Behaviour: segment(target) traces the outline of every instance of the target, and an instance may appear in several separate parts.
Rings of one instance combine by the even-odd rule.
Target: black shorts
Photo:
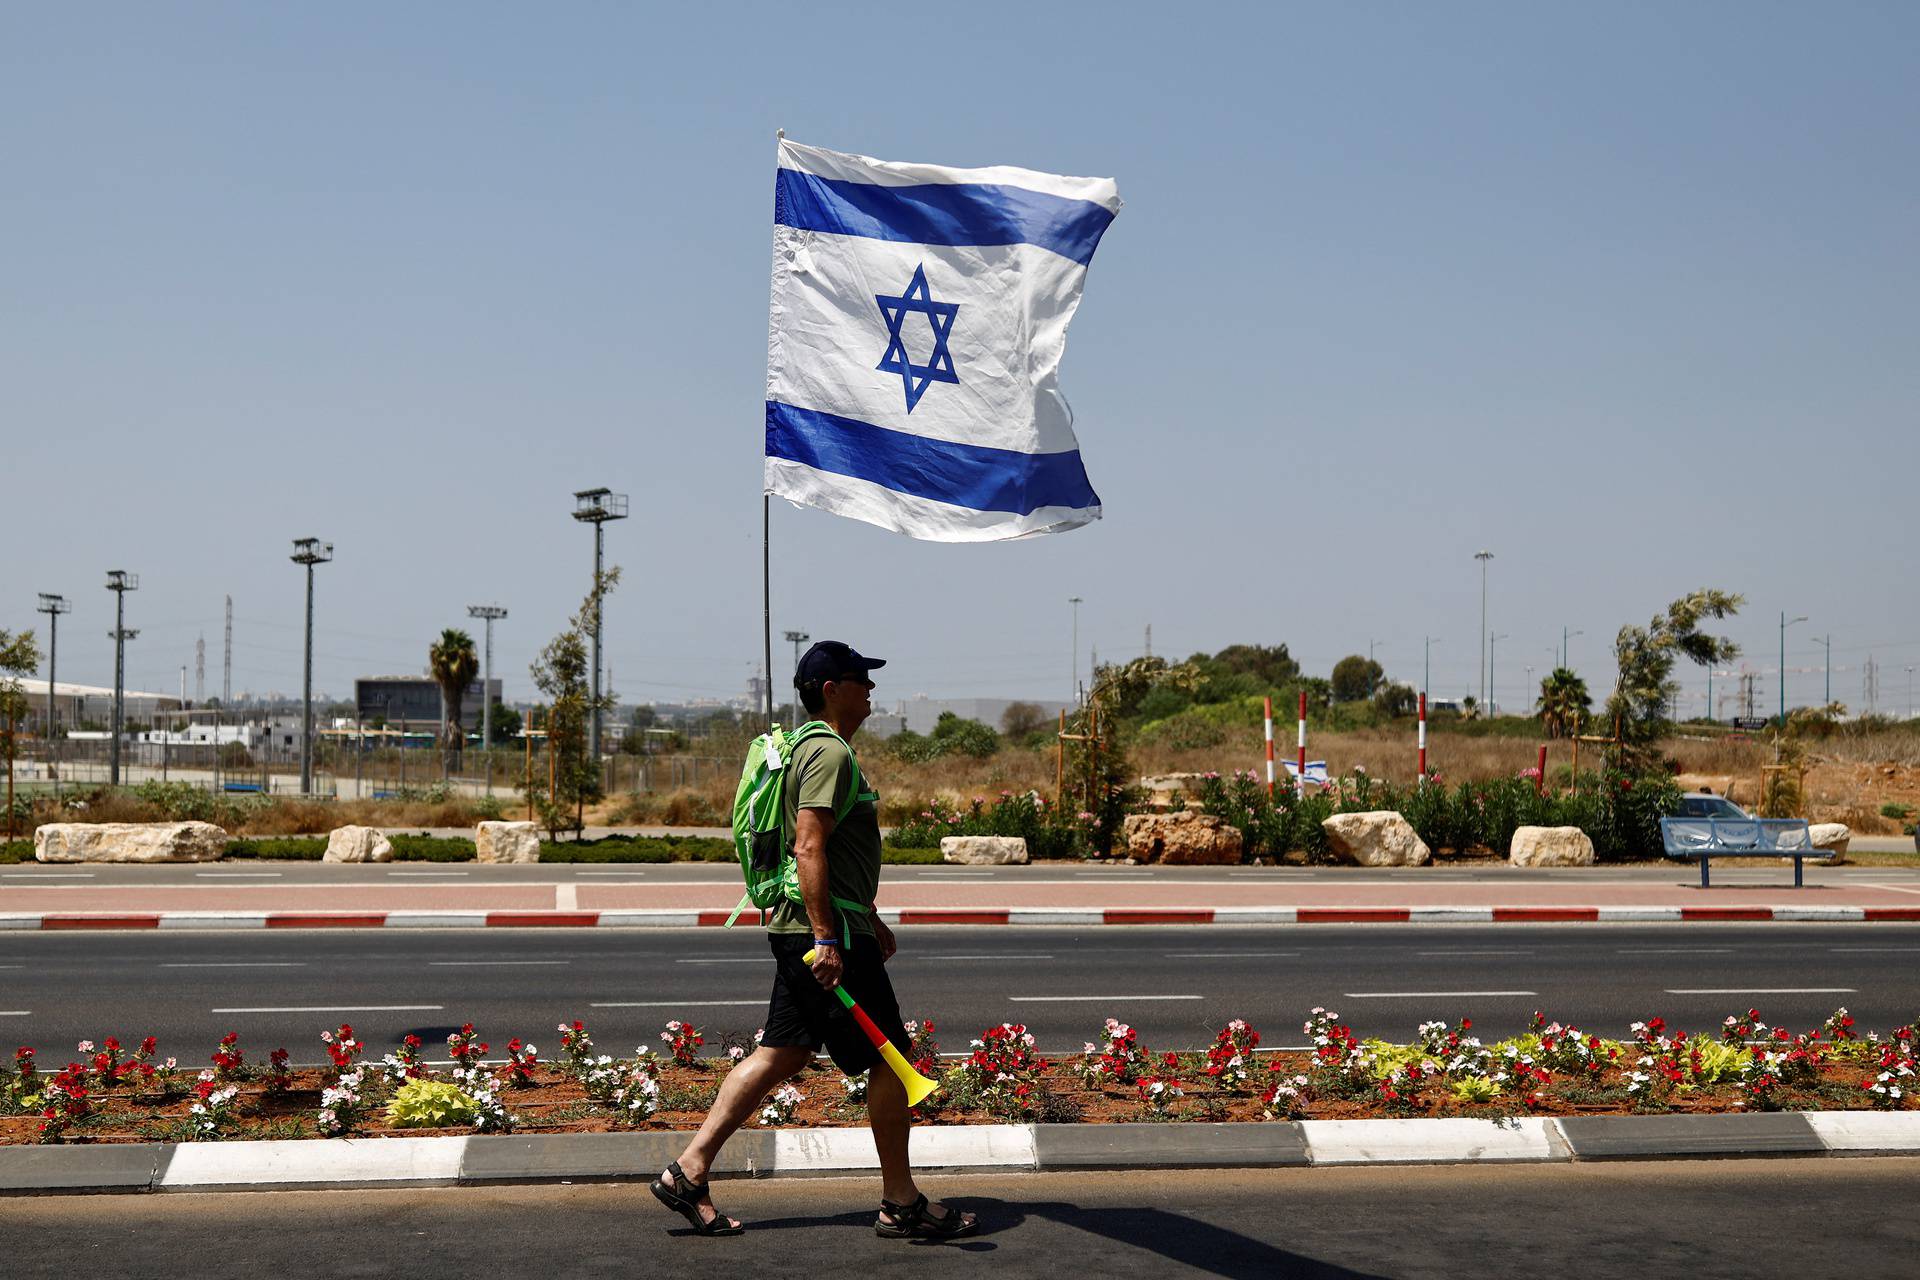
[[[804,1047],[817,1051],[824,1046],[837,1067],[851,1077],[865,1072],[881,1060],[879,1053],[838,997],[819,983],[801,957],[814,945],[808,934],[767,934],[777,967],[761,1043],[769,1047]],[[842,986],[879,1029],[906,1056],[911,1046],[903,1025],[897,1001],[875,940],[871,935],[854,934],[852,947],[843,950]]]

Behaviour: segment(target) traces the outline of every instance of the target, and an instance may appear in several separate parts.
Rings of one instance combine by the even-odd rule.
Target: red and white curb
[[[1920,906],[1675,906],[1531,906],[1055,908],[1047,907],[881,909],[880,918],[898,925],[1298,925],[1374,923],[1426,924],[1451,923],[1920,922]],[[693,928],[725,925],[728,909],[616,910],[265,911],[64,912],[0,913],[0,930],[43,930],[433,928]],[[758,924],[757,912],[742,914],[740,923]]]
[[[912,1156],[921,1170],[1009,1173],[1101,1169],[1516,1163],[1551,1164],[1590,1160],[1665,1160],[1702,1157],[1920,1155],[1920,1112],[1812,1112],[1709,1116],[1545,1117],[1338,1120],[1233,1124],[986,1125],[930,1126],[915,1130]],[[688,1133],[660,1130],[586,1134],[375,1138],[0,1147],[0,1195],[64,1190],[185,1191],[338,1188],[644,1180],[676,1156]],[[865,1128],[744,1130],[726,1146],[713,1173],[721,1177],[852,1175],[878,1169],[871,1136]]]

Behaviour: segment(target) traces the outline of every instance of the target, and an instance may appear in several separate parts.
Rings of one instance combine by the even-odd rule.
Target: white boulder
[[[989,865],[1028,864],[1029,856],[1026,841],[1021,837],[981,836],[943,837],[940,844],[943,862],[968,865]]]
[[[1431,852],[1403,816],[1393,811],[1371,811],[1333,815],[1322,823],[1334,854],[1356,865],[1371,867],[1425,865],[1430,861]]]
[[[393,857],[393,847],[389,839],[378,828],[356,825],[348,825],[331,830],[323,861],[348,863],[389,862]]]
[[[1534,867],[1591,866],[1597,861],[1592,840],[1579,827],[1565,826],[1556,827],[1522,826],[1515,829],[1510,848],[1510,863],[1515,866]]]
[[[1845,855],[1848,851],[1851,835],[1850,827],[1842,822],[1810,824],[1809,837],[1812,847],[1839,856]]]
[[[41,862],[118,862],[149,863],[217,861],[225,852],[229,837],[222,828],[203,821],[156,823],[56,823],[42,825],[35,830],[35,858]]]
[[[1183,865],[1237,865],[1242,859],[1243,841],[1241,831],[1218,817],[1191,810],[1163,813],[1138,813],[1127,816],[1123,821],[1122,834],[1130,860],[1144,864]]]
[[[482,863],[539,863],[540,849],[537,825],[530,821],[483,821],[477,825],[475,839],[477,860]]]

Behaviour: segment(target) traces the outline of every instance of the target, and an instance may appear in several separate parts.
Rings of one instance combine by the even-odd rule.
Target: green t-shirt
[[[882,844],[876,800],[859,801],[833,829],[826,845],[831,896],[869,905],[876,898],[882,860]],[[790,830],[797,830],[797,815],[800,808],[824,809],[831,813],[845,802],[853,780],[853,754],[847,745],[828,733],[804,741],[791,758],[785,793],[786,815]],[[777,933],[810,933],[811,927],[804,905],[782,900],[766,913],[766,930]],[[842,925],[855,933],[873,935],[871,914],[836,911],[836,934]],[[865,791],[874,789],[862,770]]]

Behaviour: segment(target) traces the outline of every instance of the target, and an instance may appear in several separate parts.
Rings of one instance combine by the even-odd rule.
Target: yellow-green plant
[[[1744,1062],[1749,1055],[1743,1047],[1719,1043],[1702,1037],[1695,1037],[1688,1048],[1697,1056],[1697,1065],[1692,1072],[1694,1083],[1708,1085],[1738,1078]]]
[[[402,1084],[395,1092],[387,1108],[388,1123],[394,1128],[427,1128],[464,1126],[472,1124],[477,1114],[475,1100],[452,1083],[432,1079],[413,1079]]]
[[[1498,1086],[1491,1079],[1484,1077],[1466,1077],[1449,1082],[1449,1087],[1456,1100],[1465,1103],[1484,1103],[1492,1101],[1498,1094]]]

